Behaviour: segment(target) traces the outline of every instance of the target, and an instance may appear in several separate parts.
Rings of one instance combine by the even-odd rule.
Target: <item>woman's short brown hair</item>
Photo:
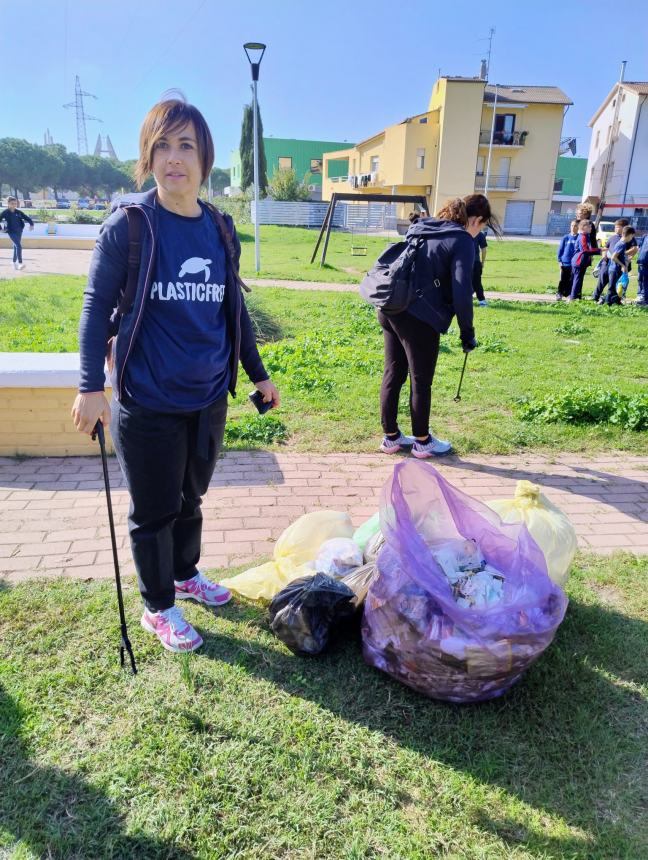
[[[205,119],[197,108],[181,99],[175,98],[158,102],[146,115],[140,133],[140,153],[134,172],[135,179],[138,189],[142,186],[152,171],[154,147],[161,138],[192,123],[195,130],[198,152],[202,167],[202,181],[205,182],[211,171],[214,161],[214,149],[213,140]]]
[[[481,194],[473,194],[462,198],[455,198],[447,201],[435,217],[439,219],[453,221],[465,227],[470,217],[478,217],[483,221],[485,226],[489,227],[496,236],[501,236],[501,228],[497,218],[492,212],[488,198]]]

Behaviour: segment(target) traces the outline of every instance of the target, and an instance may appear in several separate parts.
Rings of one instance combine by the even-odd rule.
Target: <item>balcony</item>
[[[495,131],[493,134],[493,146],[519,147],[524,146],[529,131],[523,131],[514,131],[510,132],[504,131]],[[479,137],[479,142],[480,146],[489,145],[490,142],[491,130],[481,130]]]
[[[521,176],[501,175],[493,175],[489,176],[488,189],[486,189],[486,178],[484,174],[477,173],[475,180],[475,190],[480,191],[515,191],[520,189]]]

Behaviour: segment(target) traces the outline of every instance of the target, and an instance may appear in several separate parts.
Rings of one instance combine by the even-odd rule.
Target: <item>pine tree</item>
[[[253,186],[254,178],[253,124],[253,106],[245,104],[241,132],[241,137],[239,149],[241,161],[241,188],[245,192],[249,187]],[[268,182],[267,177],[267,166],[265,152],[263,144],[263,127],[260,113],[260,109],[257,104],[258,139],[259,151],[259,190],[262,197],[266,195]]]

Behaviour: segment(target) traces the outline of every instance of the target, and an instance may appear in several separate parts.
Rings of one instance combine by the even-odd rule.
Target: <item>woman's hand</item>
[[[102,390],[101,392],[79,393],[74,402],[71,412],[75,427],[79,432],[91,435],[98,420],[101,420],[104,426],[109,425],[111,416],[110,406]]]
[[[34,225],[32,224],[30,225],[29,226],[29,230],[32,231],[34,230]]]
[[[265,380],[255,384],[255,388],[262,393],[264,402],[268,402],[272,401],[273,407],[274,409],[280,405],[280,395],[278,390],[270,380]]]

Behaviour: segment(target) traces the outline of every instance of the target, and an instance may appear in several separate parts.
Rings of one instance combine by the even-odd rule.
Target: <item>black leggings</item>
[[[385,433],[395,433],[398,429],[398,408],[400,392],[410,372],[410,407],[413,436],[424,437],[428,434],[431,403],[431,388],[439,350],[440,336],[434,328],[406,312],[393,316],[387,316],[378,310],[378,319],[384,333],[384,370],[380,396],[382,428]]]

